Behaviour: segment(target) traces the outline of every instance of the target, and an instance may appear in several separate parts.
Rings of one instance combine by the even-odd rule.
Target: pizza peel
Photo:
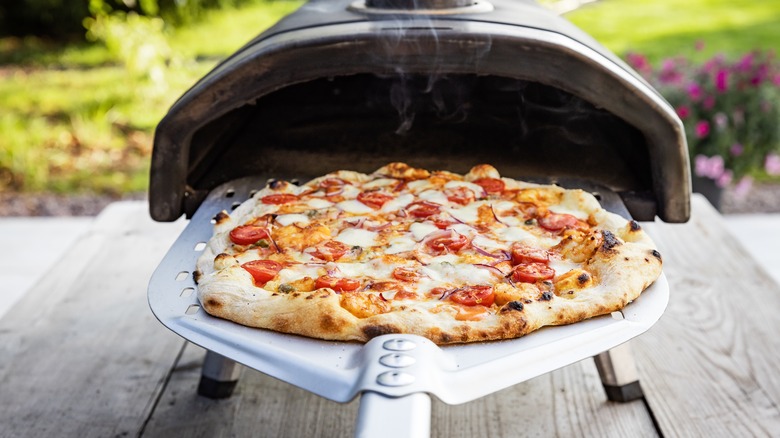
[[[200,306],[192,273],[198,258],[212,235],[215,215],[223,210],[230,211],[267,183],[266,177],[248,177],[226,183],[213,190],[201,205],[153,274],[148,289],[148,299],[151,310],[162,324],[185,339],[217,354],[336,402],[347,402],[361,394],[361,403],[356,428],[358,436],[428,436],[430,420],[430,394],[449,404],[465,403],[611,349],[648,330],[663,314],[669,299],[669,286],[664,274],[636,300],[619,312],[564,326],[544,328],[518,339],[502,341],[446,346],[438,346],[423,337],[408,335],[386,335],[377,337],[365,344],[318,340],[247,327],[208,315]],[[565,188],[580,187],[595,194],[606,209],[626,217],[628,213],[618,195],[606,189],[574,181],[555,181]]]

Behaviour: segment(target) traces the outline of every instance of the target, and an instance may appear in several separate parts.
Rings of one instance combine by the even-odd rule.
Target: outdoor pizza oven
[[[243,47],[193,86],[171,109],[156,129],[149,194],[151,215],[157,221],[172,221],[184,215],[191,219],[150,280],[148,295],[150,307],[161,323],[184,338],[207,349],[198,393],[215,398],[230,396],[238,378],[240,363],[339,403],[361,397],[356,436],[425,436],[430,426],[430,394],[449,404],[464,403],[583,359],[594,357],[609,400],[627,401],[643,396],[627,341],[647,330],[660,318],[669,300],[669,287],[664,275],[621,311],[566,326],[543,329],[519,339],[439,347],[423,337],[402,334],[377,336],[365,344],[323,341],[246,327],[210,316],[200,308],[193,274],[195,263],[212,234],[215,216],[247,199],[271,179],[302,181],[344,168],[368,173],[394,160],[418,167],[464,173],[477,163],[493,164],[506,177],[551,182],[592,191],[607,210],[640,220],[686,221],[689,216],[690,180],[684,129],[671,106],[630,68],[569,23],[529,0],[313,0]]]
[[[150,189],[151,216],[158,221],[172,221],[184,214],[191,216],[210,191],[224,182],[250,175],[302,180],[344,168],[368,173],[393,160],[419,167],[464,172],[477,163],[491,163],[505,176],[561,182],[586,180],[618,193],[632,215],[639,220],[687,221],[689,214],[689,169],[683,126],[670,105],[627,65],[573,25],[529,0],[313,0],[238,50],[184,94],[159,124],[155,136]]]

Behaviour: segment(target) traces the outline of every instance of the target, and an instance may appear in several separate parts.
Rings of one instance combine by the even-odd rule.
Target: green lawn
[[[168,29],[167,41],[178,63],[165,70],[164,87],[155,87],[126,71],[118,57],[99,43],[71,42],[47,42],[35,39],[0,39],[0,190],[73,193],[78,192],[121,193],[142,191],[146,189],[153,128],[175,99],[217,62],[301,4],[303,0],[259,0],[246,7],[210,12],[204,21],[178,29]],[[754,49],[780,47],[780,0],[753,1],[695,0],[684,2],[668,0],[603,0],[566,16],[619,55],[632,51],[644,53],[656,61],[664,57],[681,54],[704,57],[720,51],[735,56]],[[706,48],[698,53],[694,47],[700,40]]]
[[[780,49],[780,0],[743,1],[735,0],[605,0],[587,5],[567,15],[568,19],[590,34],[611,50],[620,55],[630,52],[640,52],[657,63],[660,59],[676,55],[684,55],[701,60],[720,52],[733,57],[755,49]],[[703,49],[697,52],[696,45],[703,42]]]

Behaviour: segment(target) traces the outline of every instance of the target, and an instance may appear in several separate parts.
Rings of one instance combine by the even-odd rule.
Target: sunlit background
[[[122,197],[146,192],[154,127],[179,95],[223,58],[303,3],[299,0],[97,0],[82,2],[66,0],[21,0],[0,5],[0,192],[7,194],[50,194]],[[780,45],[780,1],[672,0],[612,0],[581,2],[572,0],[542,2],[547,6],[565,12],[565,16],[632,65],[662,92],[677,110],[686,125],[695,175],[742,195],[748,194],[757,184],[780,183],[780,64],[772,50]]]

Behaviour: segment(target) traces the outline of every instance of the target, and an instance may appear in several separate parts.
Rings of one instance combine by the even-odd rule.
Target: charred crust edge
[[[607,230],[602,230],[603,241],[601,247],[605,252],[609,252],[615,247],[621,245],[620,241],[612,232]]]

